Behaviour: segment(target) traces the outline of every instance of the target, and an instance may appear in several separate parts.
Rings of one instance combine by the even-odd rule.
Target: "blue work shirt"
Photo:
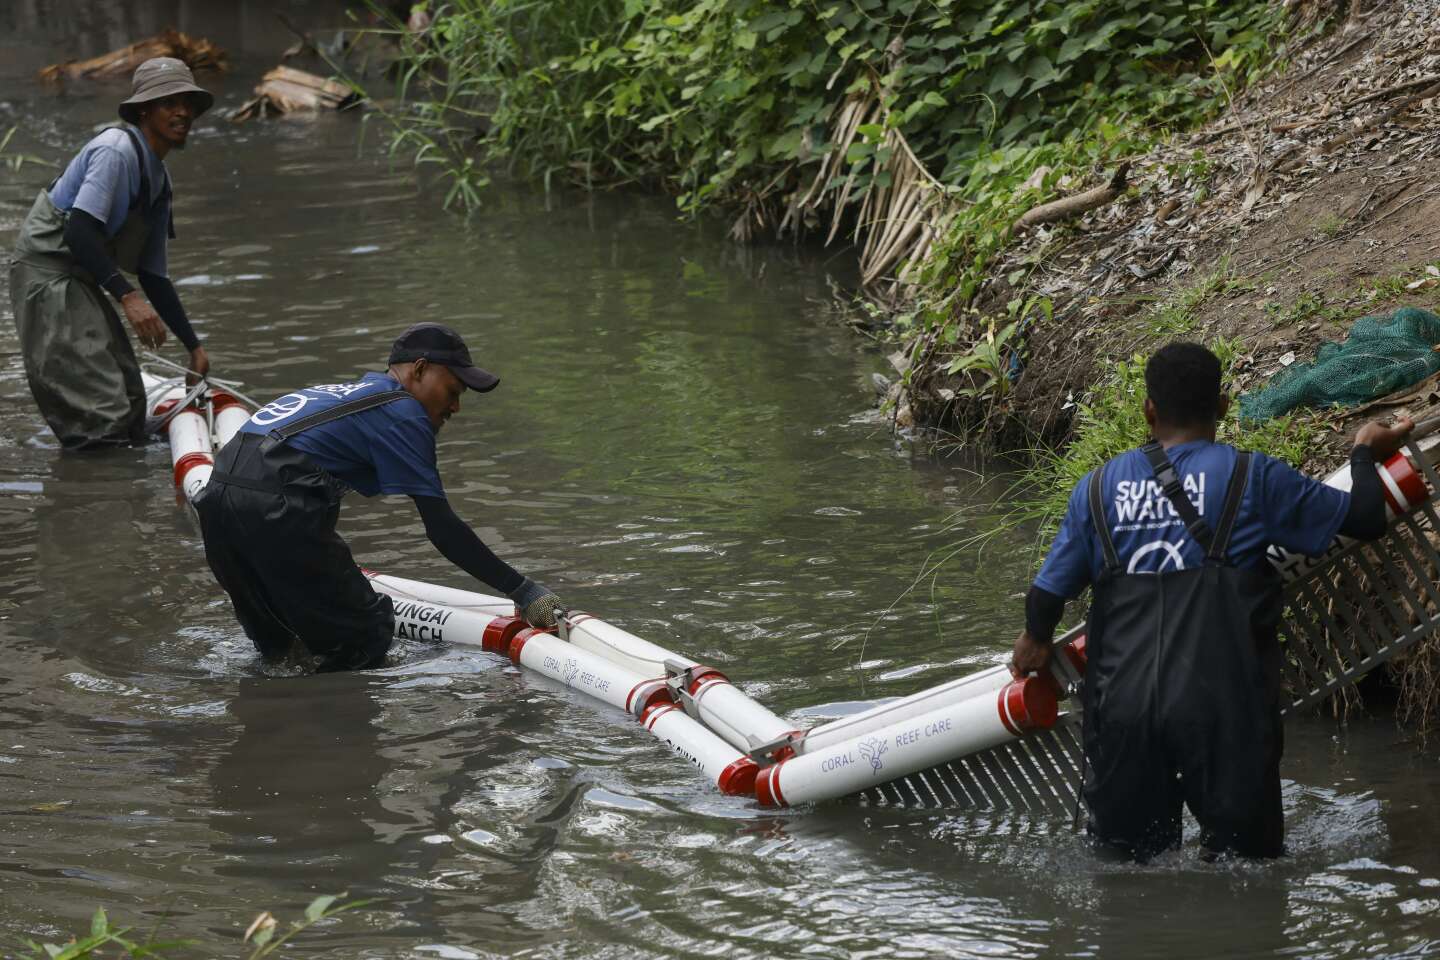
[[[139,203],[141,186],[140,159],[124,129],[113,126],[93,138],[71,161],[49,192],[50,201],[61,211],[80,209],[104,224],[105,235],[112,238],[120,231],[133,205]],[[168,230],[171,212],[168,172],[137,127],[126,124],[141,144],[151,192],[150,232],[138,265],[140,270],[161,277],[168,277]]]
[[[362,495],[401,494],[413,496],[444,497],[437,461],[435,432],[421,402],[408,394],[403,398],[305,429],[286,442],[309,456],[317,465]],[[240,431],[265,436],[293,418],[307,417],[350,399],[384,391],[404,390],[398,381],[386,373],[368,373],[358,382],[318,385],[290,393],[259,409]]]
[[[1349,509],[1350,494],[1317,481],[1270,457],[1255,452],[1251,457],[1248,482],[1234,526],[1227,555],[1230,565],[1249,569],[1264,563],[1266,550],[1273,544],[1295,553],[1317,555],[1328,549]],[[1202,566],[1205,552],[1190,536],[1162,490],[1144,453],[1136,448],[1119,456],[1104,467],[1102,505],[1121,568],[1126,573],[1161,572]],[[1064,520],[1034,585],[1064,598],[1075,598],[1104,571],[1103,550],[1092,526],[1087,474],[1072,492]],[[1166,451],[1199,514],[1214,528],[1223,507],[1237,452],[1227,445],[1201,440],[1173,446]]]

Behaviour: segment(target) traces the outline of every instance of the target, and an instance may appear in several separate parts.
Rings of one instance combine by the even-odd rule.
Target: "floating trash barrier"
[[[367,570],[372,588],[393,598],[397,639],[478,647],[630,716],[727,795],[751,797],[763,806],[778,807],[848,798],[879,805],[1006,808],[1058,815],[1072,814],[1080,802],[1081,760],[1079,697],[1086,666],[1084,625],[1058,638],[1050,667],[1044,675],[1015,679],[1006,666],[997,665],[836,720],[803,730],[747,695],[718,670],[646,640],[589,613],[567,610],[554,630],[529,628],[508,599]],[[1387,536],[1369,545],[1342,539],[1320,558],[1297,557],[1272,548],[1269,560],[1285,581],[1286,613],[1281,630],[1289,691],[1285,712],[1307,708],[1370,672],[1440,626],[1440,555],[1431,541],[1440,529],[1435,508],[1440,437],[1418,438],[1440,423],[1423,424],[1408,447],[1379,466],[1391,522]],[[152,428],[169,436],[176,485],[191,501],[209,478],[215,449],[236,432],[249,414],[245,399],[231,385],[186,387],[183,379],[164,381],[146,372]],[[1350,489],[1348,464],[1326,479],[1328,485]]]

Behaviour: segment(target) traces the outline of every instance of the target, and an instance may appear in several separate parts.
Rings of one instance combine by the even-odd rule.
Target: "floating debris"
[[[160,34],[99,56],[81,61],[72,60],[48,66],[39,71],[39,79],[45,82],[58,83],[73,80],[127,78],[142,62],[157,57],[171,57],[183,60],[192,71],[211,70],[219,71],[227,69],[227,59],[225,51],[204,38],[194,38],[173,29],[167,29]]]
[[[235,123],[254,118],[295,112],[344,109],[358,103],[362,97],[351,88],[338,80],[323,77],[290,67],[279,66],[264,74],[261,83],[254,88],[255,97],[238,108],[229,118]]]

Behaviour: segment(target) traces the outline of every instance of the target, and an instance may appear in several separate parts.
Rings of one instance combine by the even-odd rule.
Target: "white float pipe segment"
[[[984,695],[997,693],[1014,679],[1007,665],[997,665],[864,711],[834,720],[811,729],[795,747],[798,754],[809,754],[830,749],[836,744],[860,737],[872,731],[900,724],[910,719]]]
[[[174,484],[191,503],[208,482],[213,469],[212,443],[209,425],[199,407],[193,403],[174,415],[165,426],[170,450]],[[178,385],[163,392],[153,404],[148,412],[151,416],[162,416],[183,400],[186,394],[184,387]]]
[[[412,600],[430,603],[459,610],[467,610],[499,617],[513,616],[516,612],[515,604],[508,599],[370,571],[363,570],[375,591],[388,595],[397,600]]]
[[[212,407],[215,413],[214,422],[214,441],[216,450],[221,449],[235,436],[249,419],[252,414],[242,401],[227,392],[218,389],[211,392]]]
[[[1027,730],[1052,727],[1059,711],[1054,686],[1047,676],[1010,681],[992,696],[971,696],[828,745],[825,749],[790,757],[760,771],[755,785],[757,799],[764,806],[782,806],[833,799],[855,793],[1022,736]]]
[[[690,693],[697,712],[703,723],[729,743],[744,751],[763,744],[772,743],[791,734],[799,734],[794,724],[783,719],[742,692],[720,673],[712,671],[702,675],[692,683]]]
[[[613,662],[565,641],[552,634],[529,630],[523,641],[512,641],[509,654],[516,663],[549,677],[573,689],[639,717],[651,706],[661,702],[670,702],[670,694],[663,678],[646,678]]]
[[[684,657],[583,612],[570,612],[565,615],[564,636],[571,642],[643,676],[665,675],[667,663],[686,669],[701,666],[696,660]]]
[[[665,703],[651,707],[641,721],[643,726],[659,739],[668,744],[674,752],[694,765],[726,795],[754,795],[758,765],[752,760],[673,704]]]

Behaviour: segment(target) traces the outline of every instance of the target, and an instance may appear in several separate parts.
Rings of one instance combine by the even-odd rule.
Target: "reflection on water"
[[[0,640],[7,654],[0,694],[0,942],[80,930],[94,905],[161,933],[224,942],[262,907],[292,914],[321,892],[377,898],[375,911],[302,942],[296,951],[344,957],[619,956],[1363,956],[1433,952],[1440,940],[1434,753],[1401,741],[1387,720],[1336,731],[1319,721],[1292,722],[1286,768],[1291,857],[1274,864],[1201,864],[1184,852],[1144,869],[1098,862],[1067,824],[1015,815],[903,813],[840,806],[770,815],[714,793],[631,722],[483,653],[405,644],[387,669],[363,676],[265,678],[206,569],[195,525],[175,502],[163,445],[95,457],[61,456],[29,401],[10,324],[0,324]],[[1005,480],[987,482],[968,464],[914,458],[869,413],[868,373],[878,366],[829,315],[821,256],[788,248],[736,251],[711,227],[676,223],[666,202],[617,196],[544,200],[503,186],[473,218],[443,215],[370,145],[357,150],[357,116],[230,126],[210,116],[172,160],[179,223],[172,270],[220,375],[240,378],[260,398],[379,367],[391,336],[418,318],[455,324],[505,381],[496,393],[470,398],[440,439],[441,469],[456,507],[500,553],[577,605],[717,665],[776,708],[809,717],[845,712],[861,700],[907,692],[999,657],[1017,625],[1033,544],[1016,534],[961,553],[934,578],[917,578],[925,558],[995,524]],[[26,150],[64,160],[113,109],[114,90],[40,91],[26,79],[40,62],[97,52],[175,18],[235,50],[235,70],[213,82],[223,106],[237,104],[288,38],[259,6],[101,3],[96,17],[47,18],[25,3],[0,10],[0,78],[0,127],[18,121]],[[403,499],[348,504],[342,527],[367,566],[463,586],[425,540],[418,518]],[[0,242],[6,243],[48,172],[28,167],[0,183]]]

